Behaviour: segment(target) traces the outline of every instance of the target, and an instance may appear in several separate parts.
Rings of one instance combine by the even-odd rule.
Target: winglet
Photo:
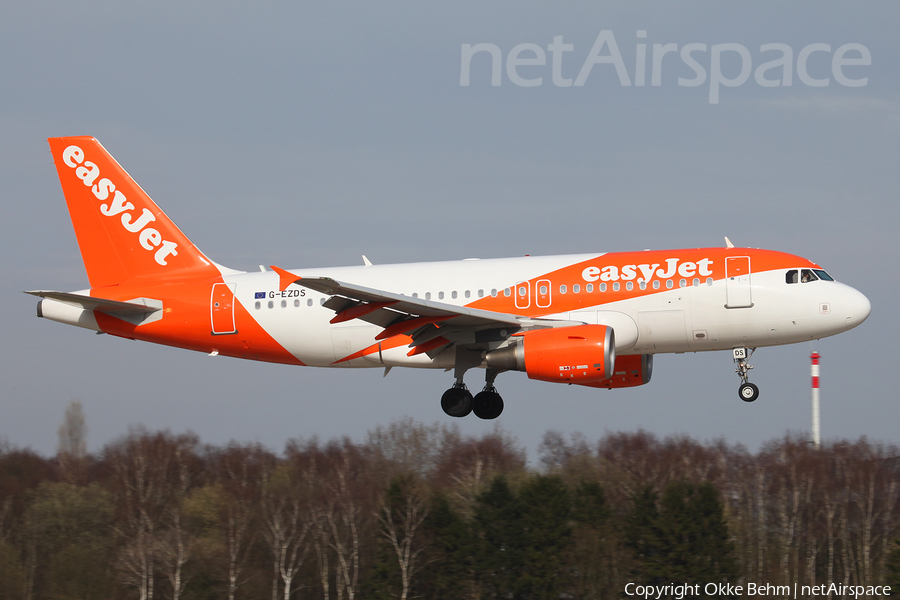
[[[280,279],[279,286],[279,291],[283,291],[286,290],[288,286],[300,280],[301,278],[285,270],[270,264],[270,268],[278,274]]]
[[[726,235],[725,240],[727,249],[728,248],[734,248],[734,245],[728,237]]]

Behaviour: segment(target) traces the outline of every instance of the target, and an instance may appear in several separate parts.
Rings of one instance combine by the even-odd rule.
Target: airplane
[[[448,416],[496,419],[505,405],[494,384],[499,372],[520,371],[535,380],[608,389],[638,386],[650,382],[654,354],[730,350],[741,383],[737,395],[747,403],[757,400],[760,389],[749,381],[750,358],[756,348],[802,342],[842,333],[861,324],[870,315],[871,303],[860,291],[834,280],[819,264],[784,252],[736,247],[727,239],[724,247],[375,265],[363,255],[363,265],[332,268],[284,269],[274,265],[256,272],[237,271],[217,264],[198,249],[160,209],[93,136],[48,139],[91,288],[73,292],[29,291],[39,298],[37,316],[107,334],[218,355],[293,365],[345,368],[415,367],[453,370],[455,382],[441,397],[441,407]],[[485,369],[485,388],[474,396],[464,383],[464,374],[475,367]]]

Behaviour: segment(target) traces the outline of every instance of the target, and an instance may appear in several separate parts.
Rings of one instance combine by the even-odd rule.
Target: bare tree
[[[380,501],[379,521],[381,525],[381,535],[389,541],[397,558],[401,576],[401,587],[400,600],[406,600],[409,596],[414,576],[422,566],[418,562],[419,555],[424,551],[425,546],[420,534],[420,528],[428,513],[427,507],[416,485],[412,481],[395,479],[391,484],[387,493]]]
[[[252,527],[256,520],[255,501],[261,489],[262,473],[272,470],[276,458],[259,446],[242,447],[233,445],[218,453],[213,459],[215,463],[214,471],[217,484],[222,488],[223,500],[220,510],[220,521],[224,537],[227,561],[227,578],[228,600],[234,600],[237,591],[244,582],[242,575],[256,536],[256,530]]]
[[[271,471],[265,470],[262,477],[261,512],[263,523],[262,534],[272,554],[273,560],[273,573],[272,600],[278,600],[279,579],[283,586],[283,599],[290,600],[293,582],[309,551],[310,547],[307,539],[312,523],[306,516],[306,511],[301,510],[302,503],[298,483],[292,480],[290,470],[284,465]]]
[[[158,535],[164,520],[172,514],[172,492],[181,476],[175,466],[181,458],[192,452],[197,443],[196,437],[191,434],[175,437],[166,432],[151,434],[139,427],[131,431],[129,435],[106,447],[104,454],[114,474],[114,493],[117,500],[119,517],[117,531],[124,541],[118,565],[123,583],[137,589],[141,600],[153,600],[155,592],[155,578],[160,541]]]
[[[169,488],[168,494],[169,506],[164,522],[168,529],[160,536],[159,545],[161,567],[165,569],[165,575],[171,587],[172,600],[179,600],[187,583],[184,567],[191,555],[194,537],[192,533],[186,530],[183,514],[183,505],[190,486],[188,459],[181,447],[175,447],[174,455],[175,477],[167,481]]]
[[[337,558],[337,599],[342,600],[344,592],[349,600],[355,600],[360,570],[360,532],[363,512],[362,501],[363,494],[361,488],[364,484],[361,480],[363,467],[359,453],[346,440],[333,467],[333,478],[330,488],[333,509],[327,512],[327,519],[330,530],[330,544]]]

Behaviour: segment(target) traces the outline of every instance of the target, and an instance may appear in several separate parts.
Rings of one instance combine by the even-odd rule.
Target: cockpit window
[[[818,280],[818,278],[814,272],[810,269],[801,269],[801,283],[805,283]]]
[[[797,269],[787,271],[786,276],[786,283],[791,284],[799,283],[799,275]]]
[[[820,279],[824,281],[834,281],[834,280],[828,273],[823,270],[819,269],[814,269],[814,272],[819,278]]]

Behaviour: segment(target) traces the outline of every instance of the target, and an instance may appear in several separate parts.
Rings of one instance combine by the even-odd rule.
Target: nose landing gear
[[[472,411],[479,418],[489,420],[498,418],[504,409],[503,401],[493,384],[498,372],[493,369],[487,369],[485,388],[473,397],[463,382],[461,378],[457,379],[456,383],[442,395],[441,402],[442,408],[447,415],[454,417],[465,417]]]
[[[742,380],[738,392],[739,397],[746,402],[753,402],[759,397],[759,388],[754,384],[749,382],[749,372],[753,367],[749,364],[749,360],[756,348],[746,348],[742,347],[733,349],[733,353],[734,361],[737,365],[736,372]]]

